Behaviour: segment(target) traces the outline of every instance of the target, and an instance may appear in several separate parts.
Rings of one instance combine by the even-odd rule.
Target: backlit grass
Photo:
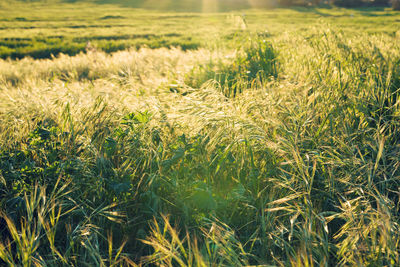
[[[74,56],[63,54],[46,59],[0,60],[0,258],[3,264],[30,266],[255,266],[397,266],[399,262],[399,134],[400,43],[393,23],[399,16],[391,11],[342,10],[309,9],[303,10],[246,11],[246,16],[225,13],[203,14],[168,13],[163,16],[177,17],[198,31],[194,35],[201,45],[192,49],[159,46],[155,49],[140,46],[110,53],[98,47],[90,47]],[[166,31],[184,36],[191,34],[165,25],[131,19],[156,36],[163,36]],[[160,16],[156,12],[132,10],[118,7],[123,17],[132,16],[142,17]],[[81,38],[95,36],[78,29],[67,38]],[[214,22],[213,27],[195,23],[199,19]],[[13,32],[4,30],[2,36],[11,36]],[[166,40],[173,40],[176,35],[166,36]],[[111,37],[116,28],[109,27]],[[207,43],[211,35],[218,37]]]
[[[356,34],[361,31],[373,34],[385,34],[395,37],[398,31],[397,23],[399,18],[397,13],[389,9],[374,10],[368,9],[350,10],[334,8],[329,9],[315,8],[271,9],[249,9],[249,5],[240,0],[219,1],[220,5],[225,4],[228,8],[222,8],[223,13],[216,13],[211,10],[198,9],[195,1],[158,1],[149,0],[145,1],[123,0],[99,1],[61,1],[57,0],[31,1],[3,0],[0,7],[0,57],[13,59],[28,56],[35,58],[50,58],[61,53],[73,55],[86,51],[88,45],[107,52],[113,52],[130,48],[150,47],[155,48],[180,46],[184,50],[202,47],[212,49],[222,45],[236,47],[232,39],[240,34],[238,30],[248,27],[257,32],[268,31],[268,35],[279,35],[284,32],[298,30],[300,34],[307,35],[309,27],[337,27],[350,34]],[[251,1],[257,8],[260,1]]]

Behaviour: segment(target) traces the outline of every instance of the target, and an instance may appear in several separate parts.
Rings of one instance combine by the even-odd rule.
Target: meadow
[[[237,6],[227,7],[203,6],[187,11],[150,4],[139,7],[108,1],[34,1],[28,2],[0,1],[0,164],[0,264],[11,266],[398,266],[400,262],[400,99],[400,13],[387,9],[343,9],[334,7],[316,8],[268,9]]]

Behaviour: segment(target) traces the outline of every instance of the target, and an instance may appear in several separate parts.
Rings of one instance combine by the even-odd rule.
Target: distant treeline
[[[400,0],[278,0],[278,4],[281,6],[305,6],[325,4],[331,4],[342,7],[388,7],[392,5],[394,8],[398,6],[400,2]]]

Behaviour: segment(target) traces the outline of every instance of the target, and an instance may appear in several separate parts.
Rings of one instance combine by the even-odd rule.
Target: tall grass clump
[[[99,207],[93,210],[86,210],[73,199],[74,189],[70,190],[71,182],[65,182],[62,186],[60,178],[54,187],[50,190],[42,186],[35,185],[30,193],[25,193],[21,199],[11,198],[8,202],[14,202],[14,207],[9,207],[7,213],[2,212],[1,216],[2,230],[2,237],[0,259],[9,266],[40,266],[73,265],[91,264],[98,265],[117,265],[121,264],[130,265],[131,261],[121,252],[124,246],[123,242],[119,248],[113,248],[113,241],[111,237],[107,238],[102,235],[99,227],[93,224],[97,217],[110,218],[114,220],[120,218],[116,211],[111,211],[113,207]],[[85,220],[77,221],[72,218],[85,216]],[[107,242],[109,247],[109,254],[105,254],[105,249]]]
[[[296,163],[292,167],[299,175],[307,177],[312,169],[312,176],[304,180],[310,186],[312,210],[318,214],[317,210],[335,215],[327,220],[329,246],[332,254],[330,258],[336,258],[341,264],[360,265],[392,265],[398,261],[398,248],[392,245],[398,242],[398,236],[393,231],[397,226],[398,220],[394,206],[398,198],[398,160],[394,160],[393,156],[398,154],[398,115],[399,71],[398,64],[400,57],[397,44],[389,41],[386,37],[366,37],[351,41],[341,33],[329,31],[304,41],[293,40],[298,43],[303,42],[304,53],[298,53],[287,66],[286,72],[295,74],[293,78],[304,83],[297,93],[304,94],[297,107],[288,108],[284,115],[286,123],[284,130],[290,132],[285,143],[289,144],[293,154],[291,161]],[[378,219],[386,223],[375,223]]]
[[[198,88],[202,86],[205,82],[214,81],[219,89],[226,97],[234,97],[245,89],[262,87],[265,82],[277,77],[278,73],[277,53],[270,42],[259,38],[254,38],[245,44],[243,49],[239,49],[232,57],[224,60],[220,59],[212,60],[208,63],[196,67],[189,72],[185,78],[185,82],[191,87]]]
[[[248,261],[246,253],[243,248],[242,244],[238,241],[233,231],[226,225],[220,222],[209,222],[207,226],[199,230],[199,238],[188,232],[182,234],[172,226],[168,218],[162,217],[161,223],[154,221],[151,228],[151,235],[143,242],[154,249],[154,253],[150,256],[143,258],[143,263],[170,266],[208,266],[212,265],[223,266],[239,266],[248,265]]]

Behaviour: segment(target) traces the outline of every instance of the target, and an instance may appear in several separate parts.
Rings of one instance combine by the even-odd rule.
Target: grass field
[[[202,8],[196,8],[197,5],[181,5],[181,9],[192,9],[192,13],[182,12],[177,13],[172,10],[179,9],[179,2],[162,0],[156,5],[151,1],[144,2],[143,7],[155,6],[155,9],[139,9],[125,6],[131,2],[120,0],[121,5],[101,4],[94,2],[78,1],[71,3],[52,0],[33,2],[19,2],[4,0],[0,4],[0,58],[21,58],[28,56],[35,58],[49,58],[60,53],[74,55],[86,50],[88,43],[105,52],[113,52],[130,48],[138,48],[146,46],[151,48],[172,47],[180,46],[184,50],[198,49],[200,47],[213,48],[220,45],[224,45],[236,35],[241,27],[242,22],[234,17],[245,15],[245,22],[252,31],[267,31],[274,36],[283,32],[298,30],[307,35],[310,27],[336,27],[353,34],[361,31],[375,34],[382,33],[394,36],[398,30],[399,16],[394,11],[374,10],[356,10],[305,8],[299,8],[292,10],[266,10],[252,9],[231,11],[227,13],[201,13]],[[218,10],[217,5],[204,5],[204,11]],[[241,1],[236,0],[236,6],[242,6]],[[213,2],[209,0],[203,2]]]
[[[252,8],[238,1],[234,5],[216,6],[187,6],[145,3],[139,7],[122,0],[116,4],[97,1],[62,3],[52,1],[23,3],[6,0],[0,3],[0,96],[0,264],[15,266],[398,266],[400,262],[400,117],[399,95],[400,81],[400,13],[389,10],[321,8],[272,9]]]

